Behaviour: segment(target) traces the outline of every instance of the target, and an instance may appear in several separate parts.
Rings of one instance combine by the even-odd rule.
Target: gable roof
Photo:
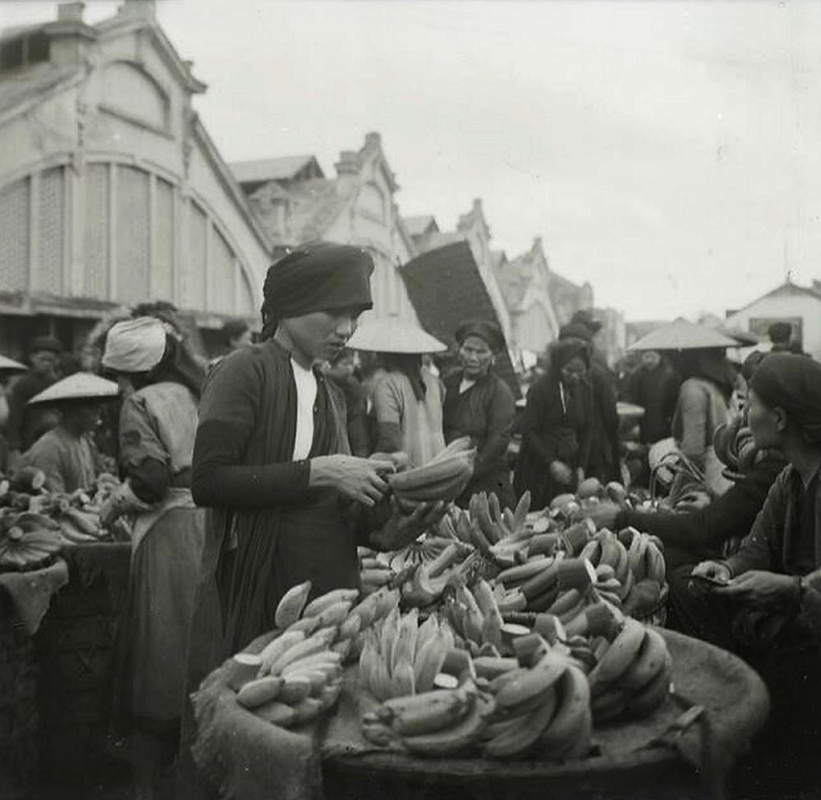
[[[821,300],[821,294],[813,288],[800,286],[787,279],[786,282],[752,301],[739,309],[734,309],[732,313],[728,315],[728,319],[749,309],[761,301],[775,297],[784,296],[808,296],[814,299]]]
[[[316,177],[323,178],[324,174],[315,156],[309,154],[257,160],[249,160],[238,162],[234,162],[229,165],[236,179],[240,184],[251,183],[261,183],[269,181],[279,181],[294,180],[307,166],[315,167]]]
[[[418,318],[424,328],[442,341],[453,345],[457,328],[467,320],[490,320],[502,327],[495,309],[467,242],[460,240],[452,244],[426,252],[406,264],[400,271]],[[508,384],[516,397],[520,397],[520,388],[506,347],[497,358],[497,372]]]
[[[410,236],[414,238],[439,230],[438,225],[433,215],[417,215],[419,216],[404,217],[402,218],[405,225]]]

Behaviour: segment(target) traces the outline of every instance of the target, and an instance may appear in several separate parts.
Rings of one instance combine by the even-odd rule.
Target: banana
[[[523,611],[527,608],[528,602],[527,598],[519,587],[510,591],[506,592],[506,594],[497,601],[497,606],[501,614],[506,614],[512,612],[519,612]]]
[[[648,628],[637,657],[622,677],[621,683],[626,689],[637,691],[648,684],[664,666],[668,655],[666,643],[662,636],[652,628]]]
[[[629,595],[632,590],[634,583],[634,577],[629,567],[625,572],[625,581],[617,588],[615,592],[623,603]]]
[[[480,656],[474,659],[474,666],[477,676],[491,681],[501,675],[518,668],[518,662],[515,658],[505,657]]]
[[[407,489],[393,489],[397,496],[404,500],[415,502],[431,502],[437,500],[451,501],[460,495],[472,476],[472,467],[465,461],[456,472],[441,480],[423,486]]]
[[[577,588],[573,588],[561,594],[551,607],[547,609],[547,613],[559,616],[576,607],[583,598],[582,594]]]
[[[418,609],[414,608],[411,612],[401,618],[398,628],[398,633],[394,639],[389,652],[384,652],[392,671],[396,669],[397,665],[403,660],[412,663],[416,647],[416,642],[418,631]]]
[[[306,676],[293,674],[287,677],[283,677],[280,689],[273,699],[276,699],[288,705],[296,706],[308,697],[312,691],[312,681]]]
[[[329,650],[323,650],[321,651],[297,660],[285,666],[280,673],[283,678],[307,670],[320,669],[327,672],[334,672],[341,666],[342,658],[339,654]]]
[[[387,594],[387,590],[381,588],[365,598],[350,611],[351,616],[356,616],[360,618],[361,622],[361,630],[365,630],[371,626],[376,618],[376,614],[383,596]]]
[[[591,709],[595,722],[598,723],[614,720],[622,716],[627,708],[629,694],[618,688],[612,687],[591,699]]]
[[[336,681],[339,675],[335,673],[331,676],[328,672],[318,669],[314,670],[308,670],[297,673],[291,677],[293,677],[307,680],[310,684],[310,694],[313,696],[320,696],[321,694],[331,681]]]
[[[601,544],[598,539],[593,538],[586,543],[579,554],[579,558],[588,560],[595,567],[599,568],[602,554],[602,549]],[[608,565],[600,565],[604,567]]]
[[[471,438],[467,436],[463,436],[455,439],[448,444],[444,449],[428,462],[428,465],[437,463],[456,454],[468,452],[472,449],[471,444]]]
[[[338,680],[326,685],[320,692],[318,698],[321,704],[321,710],[324,711],[329,709],[335,705],[341,693],[343,684],[342,680]]]
[[[469,698],[463,690],[439,690],[416,695],[412,699],[414,703],[405,703],[397,711],[386,704],[382,707],[389,712],[381,720],[389,725],[400,736],[413,736],[434,733],[457,724],[470,707]]]
[[[363,628],[363,618],[357,614],[350,612],[345,620],[340,624],[339,631],[339,638],[342,640],[353,640]]]
[[[664,584],[666,577],[666,566],[663,554],[659,550],[654,543],[648,543],[645,555],[646,576],[657,582],[660,586]]]
[[[531,494],[528,489],[520,498],[513,515],[512,529],[514,533],[525,528],[526,521],[531,505]]]
[[[563,746],[559,746],[555,752],[555,757],[567,760],[584,758],[589,754],[591,745],[591,740],[593,729],[593,715],[589,706],[585,708],[578,725],[573,736],[567,740]]]
[[[556,691],[548,691],[539,696],[539,701],[535,708],[527,715],[518,719],[518,724],[509,726],[485,743],[484,748],[485,755],[494,758],[504,758],[526,753],[536,742],[549,724],[554,715],[557,703]]]
[[[277,701],[272,701],[254,709],[254,714],[266,721],[281,727],[289,727],[295,722],[296,716],[296,712],[292,707]]]
[[[355,652],[354,647],[354,639],[348,638],[350,639],[340,639],[331,646],[331,652],[339,654],[343,661],[347,661]]]
[[[471,707],[461,721],[454,726],[439,732],[427,735],[406,737],[402,742],[409,752],[419,755],[443,757],[450,756],[468,749],[477,743],[486,728],[488,719],[494,711],[494,703],[492,697],[478,692],[473,698]]]
[[[558,583],[558,561],[551,561],[535,575],[529,579],[520,587],[525,597],[529,600],[545,593]]]
[[[310,580],[292,587],[287,591],[278,604],[275,614],[275,623],[278,628],[283,630],[287,628],[297,621],[301,616],[312,587],[311,581]]]
[[[262,660],[260,656],[246,653],[237,653],[231,658],[226,674],[225,683],[237,692],[242,686],[258,677],[262,677],[260,672],[262,664]]]
[[[636,582],[643,580],[646,576],[645,571],[645,553],[647,546],[647,542],[642,534],[634,534],[630,546],[628,553],[628,559],[631,571]]]
[[[397,741],[397,736],[390,727],[377,721],[363,721],[361,727],[364,738],[370,742],[380,747],[388,747]]]
[[[276,699],[283,685],[283,680],[278,677],[267,676],[247,683],[238,691],[236,698],[238,703],[246,709],[253,709],[264,704]]]
[[[527,580],[540,573],[545,567],[550,566],[551,559],[544,555],[540,555],[522,564],[506,569],[499,573],[496,580],[507,586],[514,586]]]
[[[624,585],[627,581],[627,576],[630,572],[628,552],[622,543],[614,536],[614,543],[618,553],[618,559],[614,569],[616,574],[616,578]]]
[[[598,584],[605,583],[610,580],[614,580],[616,578],[615,571],[611,565],[600,565],[596,567],[596,573]]]
[[[556,582],[552,586],[540,594],[527,601],[527,610],[539,613],[546,612],[549,607],[553,605],[557,598],[559,593],[559,588]]]
[[[302,617],[309,618],[320,616],[324,611],[340,601],[355,602],[359,594],[358,589],[336,589],[316,598],[307,605],[302,612]]]
[[[395,493],[401,496],[411,492],[423,490],[429,490],[432,496],[436,493],[437,487],[452,481],[455,476],[464,476],[465,472],[472,473],[475,450],[470,450],[423,466],[387,476],[387,480]]]
[[[655,677],[638,692],[629,698],[626,709],[626,715],[634,719],[641,719],[649,715],[665,702],[671,690],[671,671],[672,661],[668,653],[662,668]]]
[[[371,678],[371,692],[376,699],[381,700],[385,700],[393,696],[393,686],[390,674],[387,667],[382,659],[377,657],[374,663]]]
[[[402,658],[395,666],[391,673],[391,693],[393,697],[408,695],[413,695],[415,691],[415,679],[414,670],[410,660],[406,658]]]
[[[306,634],[301,631],[286,631],[270,642],[260,653],[261,664],[258,672],[262,675],[267,674],[271,671],[271,666],[291,648],[305,640]]]
[[[616,569],[620,558],[620,552],[617,545],[617,537],[608,531],[603,531],[599,533],[598,538],[601,545],[601,557],[599,561],[599,565],[603,564],[610,566],[618,573]]]
[[[413,655],[415,661],[429,640],[438,640],[440,635],[439,625],[435,614],[431,614],[427,618],[419,627],[416,638],[416,645],[414,654]]]
[[[480,611],[485,618],[492,617],[496,618],[501,626],[502,620],[493,591],[488,582],[480,577],[473,585],[472,591]]]
[[[340,600],[325,608],[322,612],[317,615],[319,622],[319,628],[321,628],[341,626],[347,619],[352,606],[352,602],[348,600]]]
[[[587,605],[587,600],[583,595],[576,604],[576,605],[558,616],[559,621],[564,625],[568,625],[569,624],[583,614]]]
[[[645,636],[645,627],[639,622],[631,618],[627,618],[622,629],[605,653],[598,664],[589,677],[590,684],[594,695],[619,678],[633,662],[639,651]]]
[[[573,664],[569,664],[566,669],[557,688],[557,694],[560,699],[555,715],[541,738],[546,754],[564,754],[564,748],[569,741],[580,748],[582,744],[578,735],[579,730],[585,727],[587,718],[590,714],[590,688],[584,672]],[[585,744],[589,750],[589,732]]]
[[[520,673],[514,671],[506,674],[514,676],[502,685],[496,695],[496,704],[501,709],[513,707],[545,692],[559,680],[567,665],[566,660],[548,651],[535,666]]]
[[[336,628],[326,628],[319,631],[310,637],[290,648],[273,663],[270,670],[273,675],[279,674],[290,664],[306,657],[325,650],[332,644],[336,636]]]

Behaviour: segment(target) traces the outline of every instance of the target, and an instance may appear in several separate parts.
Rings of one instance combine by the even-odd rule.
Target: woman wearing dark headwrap
[[[393,550],[416,537],[442,510],[437,506],[421,506],[409,516],[381,501],[388,486],[368,460],[350,456],[344,395],[318,368],[319,362],[330,361],[344,348],[360,313],[372,306],[369,279],[374,265],[369,255],[356,247],[320,243],[296,249],[269,269],[264,288],[262,343],[230,353],[210,373],[202,399],[194,456],[192,489],[196,502],[210,507],[188,670],[193,687],[223,659],[273,627],[277,603],[289,588],[310,578],[314,597],[336,588],[359,586],[357,543]],[[357,521],[363,505],[373,509],[369,523]]]
[[[705,598],[696,593],[677,610],[686,631],[744,655],[762,675],[770,690],[773,707],[774,742],[793,748],[803,728],[792,729],[793,724],[816,726],[821,707],[820,662],[815,634],[805,615],[814,598],[807,597],[821,564],[821,492],[818,487],[821,464],[821,364],[799,355],[773,354],[763,361],[752,378],[749,405],[749,422],[758,448],[780,448],[789,463],[774,483],[750,533],[736,554],[724,561],[708,561],[698,565],[692,574],[712,578],[726,584]],[[817,740],[813,740],[813,749],[817,755]]]
[[[513,506],[510,470],[506,456],[515,415],[515,402],[510,387],[492,370],[496,356],[505,347],[504,336],[496,324],[480,321],[467,323],[456,331],[461,369],[445,379],[444,430],[446,443],[463,436],[470,437],[478,451],[472,479],[458,502],[465,507],[473,494],[483,491],[496,493],[503,506]]]
[[[522,438],[521,450],[514,478],[514,487],[518,496],[530,489],[534,508],[543,508],[558,494],[574,490],[587,467],[590,449],[590,428],[592,396],[588,378],[590,366],[590,349],[585,343],[576,338],[554,343],[549,352],[549,367],[547,373],[534,383],[528,393],[526,407],[520,423]]]
[[[133,518],[129,600],[120,634],[114,721],[128,740],[127,754],[136,768],[139,795],[149,796],[160,769],[172,761],[177,748],[185,678],[185,647],[192,615],[197,574],[204,536],[205,513],[195,507],[191,495],[191,467],[197,421],[197,404],[201,387],[201,372],[171,327],[153,317],[140,317],[115,324],[107,333],[102,366],[117,375],[124,396],[119,423],[119,460],[124,481],[121,488],[103,507],[100,520],[108,526],[123,514]]]

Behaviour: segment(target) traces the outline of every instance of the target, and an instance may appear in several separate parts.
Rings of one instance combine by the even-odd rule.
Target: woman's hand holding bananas
[[[374,547],[380,550],[391,551],[400,549],[408,545],[427,529],[436,525],[445,513],[445,503],[441,501],[430,503],[409,504],[395,497],[392,502],[393,512],[383,527],[372,535],[371,540]]]
[[[387,491],[388,485],[378,472],[375,464],[370,460],[351,456],[339,455],[314,457],[310,462],[310,487],[335,488],[343,495],[370,507],[375,505]]]

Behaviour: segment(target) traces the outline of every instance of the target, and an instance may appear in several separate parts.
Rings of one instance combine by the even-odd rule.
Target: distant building
[[[781,321],[789,323],[793,331],[793,340],[799,343],[805,351],[817,359],[821,359],[821,293],[814,288],[806,288],[788,281],[740,309],[728,313],[723,325],[726,330],[748,331],[762,337],[767,342],[767,330],[772,323]]]
[[[0,40],[0,241],[3,247],[0,292],[0,351],[19,356],[32,335],[46,331],[59,335],[66,345],[75,346],[100,318],[115,309],[149,299],[167,299],[195,318],[200,327],[218,329],[225,317],[257,318],[262,277],[270,259],[267,237],[250,212],[244,196],[192,107],[193,96],[206,91],[155,20],[153,0],[127,0],[115,16],[92,26],[83,21],[81,2],[60,5],[57,21],[2,33]]]
[[[508,261],[504,253],[494,251],[494,271],[511,319],[512,338],[519,350],[525,350],[537,356],[543,353],[549,344],[557,338],[560,326],[550,294],[551,277],[547,259],[544,252],[541,238],[536,238],[530,250]]]
[[[500,325],[510,346],[515,347],[510,314],[497,281],[494,266],[498,255],[491,247],[491,232],[484,213],[481,199],[475,199],[470,210],[465,214],[460,216],[455,231],[441,231],[433,216],[412,217],[405,221],[418,253],[426,253],[464,240],[469,244],[475,263],[497,316]]]
[[[336,177],[326,177],[316,158],[310,155],[241,162],[232,165],[232,169],[262,227],[273,242],[275,255],[283,255],[288,248],[320,239],[363,247],[373,255],[376,267],[372,282],[375,315],[379,317],[397,316],[412,320],[417,318],[397,269],[415,255],[416,251],[410,235],[398,212],[394,196],[399,188],[394,174],[387,161],[379,134],[369,133],[359,151],[342,151],[336,166]]]

